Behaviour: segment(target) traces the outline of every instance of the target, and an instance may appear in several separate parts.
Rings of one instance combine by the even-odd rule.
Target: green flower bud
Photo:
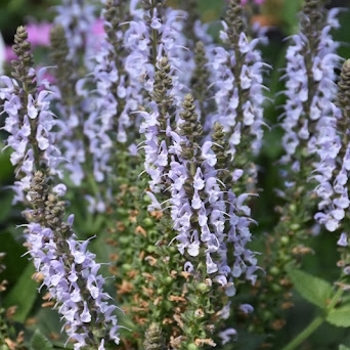
[[[146,249],[147,252],[152,253],[156,251],[156,247],[152,245],[148,245]]]
[[[169,276],[167,276],[164,280],[164,284],[167,285],[171,285],[173,281],[173,279]]]
[[[273,317],[273,313],[271,311],[267,310],[266,309],[263,313],[263,319],[266,321],[268,321],[272,319]]]
[[[283,236],[280,238],[280,242],[284,245],[287,245],[290,241],[289,237],[287,236]]]
[[[300,224],[296,223],[294,225],[293,223],[290,227],[291,230],[294,231],[298,231],[296,230],[300,229]]]
[[[201,291],[199,292],[205,293],[209,291],[210,289],[210,288],[207,284],[203,283],[199,283],[196,287],[196,290]]]
[[[279,275],[281,271],[280,270],[279,268],[274,266],[273,268],[272,266],[269,270],[269,274],[273,276],[275,276]]]
[[[117,216],[122,217],[127,217],[129,215],[128,210],[122,207],[120,207],[116,209],[116,212]]]
[[[192,343],[188,345],[188,350],[199,350],[198,346],[196,344]]]
[[[271,288],[272,291],[276,293],[281,293],[283,290],[283,288],[279,285],[275,283],[273,283],[270,288]]]
[[[150,228],[154,226],[155,224],[154,220],[152,218],[148,217],[144,219],[143,218],[142,225],[145,228]]]
[[[126,264],[128,263],[122,265],[122,269],[127,272],[132,270],[132,265],[130,264]]]

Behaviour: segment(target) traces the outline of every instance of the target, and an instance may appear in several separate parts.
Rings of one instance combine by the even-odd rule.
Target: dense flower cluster
[[[26,227],[26,243],[38,273],[43,277],[43,284],[47,287],[54,306],[63,317],[65,331],[75,342],[74,349],[97,344],[100,350],[104,350],[104,342],[110,340],[119,343],[117,319],[112,313],[117,307],[106,303],[110,296],[103,291],[104,279],[98,272],[100,265],[95,262],[95,255],[86,250],[89,241],[79,242],[72,229],[73,216],[68,217],[68,222],[64,222],[65,202],[59,201],[58,197],[66,193],[66,186],[60,183],[53,186],[50,193],[47,181],[57,179],[57,175],[62,175],[60,168],[62,157],[59,150],[56,146],[58,123],[54,118],[50,105],[52,94],[47,81],[42,79],[43,70],[37,72],[30,66],[33,62],[25,28],[19,27],[16,33],[14,50],[19,59],[13,62],[14,75],[16,79],[1,77],[0,99],[3,101],[2,112],[7,114],[4,128],[9,134],[6,147],[12,147],[11,161],[16,169],[16,181],[13,187],[15,194],[14,200],[23,202],[33,208],[25,210],[24,215],[29,223]],[[103,328],[106,324],[110,325],[107,332]],[[93,334],[94,330],[99,333]]]
[[[55,21],[56,25],[51,32],[51,39],[53,48],[52,57],[57,67],[54,71],[56,78],[56,83],[53,88],[56,94],[54,104],[58,111],[59,123],[59,137],[62,141],[61,151],[66,161],[66,171],[70,174],[70,178],[74,185],[79,186],[87,175],[87,168],[91,165],[96,181],[102,181],[104,177],[103,171],[107,171],[104,158],[106,158],[107,154],[96,156],[98,150],[110,148],[110,141],[100,128],[100,123],[96,123],[96,115],[91,114],[90,118],[86,118],[92,109],[90,100],[92,96],[83,88],[85,80],[85,74],[90,74],[94,67],[94,62],[93,58],[100,48],[103,30],[99,27],[103,24],[96,17],[95,6],[91,4],[84,4],[80,1],[68,0],[55,7],[57,14]],[[79,68],[80,58],[83,53],[84,69]],[[64,80],[57,78],[60,74],[64,76]],[[94,159],[90,162],[90,153]],[[102,211],[106,208],[103,206]]]
[[[334,231],[339,227],[341,222],[346,215],[346,209],[349,208],[350,202],[347,185],[350,166],[350,147],[344,134],[341,138],[344,126],[347,127],[348,120],[347,101],[344,105],[342,95],[349,85],[349,61],[346,61],[343,66],[339,86],[338,101],[337,105],[333,105],[332,114],[328,118],[328,124],[323,125],[322,131],[319,138],[319,146],[318,154],[320,159],[316,166],[317,175],[315,177],[319,184],[315,191],[321,200],[318,206],[319,212],[315,215],[315,219],[324,225],[330,231]],[[344,241],[343,237],[340,241]]]
[[[221,284],[226,290],[227,295],[231,296],[235,295],[235,288],[232,282],[234,278],[239,278],[244,275],[245,279],[255,283],[256,279],[255,275],[257,260],[252,252],[244,246],[252,239],[249,229],[251,222],[249,207],[243,204],[248,195],[244,194],[237,196],[228,188],[223,187],[221,181],[217,178],[216,161],[215,154],[210,150],[211,142],[207,141],[203,146],[200,154],[198,154],[198,159],[202,159],[201,165],[194,159],[183,159],[183,153],[177,153],[177,161],[173,156],[170,164],[169,179],[171,179],[171,216],[174,222],[174,228],[177,233],[178,249],[182,254],[187,253],[191,258],[185,265],[185,270],[195,274],[199,263],[195,258],[204,253],[208,275],[213,277],[214,281]],[[186,144],[186,139],[178,136],[177,141],[181,144]],[[234,257],[230,257],[231,245],[233,245]],[[232,258],[234,262],[231,267]]]
[[[217,121],[224,127],[224,131],[229,134],[230,154],[234,157],[237,147],[242,141],[242,134],[248,133],[251,139],[248,146],[254,154],[258,153],[261,147],[263,132],[263,104],[265,99],[263,95],[264,90],[262,72],[267,65],[262,61],[261,53],[256,47],[259,42],[258,38],[249,41],[246,35],[242,29],[243,23],[240,18],[242,9],[239,6],[231,4],[228,13],[228,18],[222,22],[224,29],[220,34],[221,39],[229,46],[229,49],[219,46],[213,47],[211,53],[210,58],[212,70],[212,82],[216,88],[215,99],[217,107],[217,111],[211,119],[211,125]]]
[[[108,334],[105,334],[99,345],[99,350],[104,349],[104,341],[110,339],[119,344],[118,328],[116,316],[112,314],[117,307],[106,302],[111,298],[107,293],[103,292],[104,278],[97,273],[101,265],[95,262],[95,255],[86,250],[89,241],[79,242],[74,235],[62,242],[58,240],[52,228],[42,226],[34,222],[27,225],[27,230],[26,238],[30,254],[37,272],[41,274],[43,279],[42,286],[46,286],[55,305],[54,306],[62,316],[64,321],[64,327],[69,337],[76,341],[73,349],[78,349],[94,343],[91,337],[91,322],[97,327],[108,327]],[[69,216],[67,224],[71,227],[73,223],[73,216]],[[64,249],[61,248],[64,243]]]
[[[173,70],[174,79],[173,80],[173,94],[179,105],[184,94],[183,90],[184,86],[189,86],[189,80],[193,66],[193,58],[188,57],[188,53],[186,49],[187,40],[182,33],[183,26],[187,16],[184,11],[176,10],[162,6],[154,6],[148,1],[138,1],[143,6],[142,9],[134,10],[138,2],[132,2],[130,12],[134,17],[125,33],[124,42],[125,48],[129,53],[125,62],[125,68],[131,80],[138,83],[140,91],[145,90],[151,93],[153,90],[153,85],[155,77],[155,63],[163,56],[167,56],[170,64]]]
[[[94,38],[90,34],[93,26],[96,21],[95,12],[95,7],[91,4],[87,4],[81,1],[75,0],[63,0],[61,5],[57,5],[55,8],[57,15],[55,19],[55,23],[62,26],[64,28],[67,40],[69,44],[69,54],[67,59],[74,61],[78,59],[78,53],[93,44],[90,40]],[[86,55],[85,58],[89,60],[89,56],[92,52],[88,50],[84,51]]]
[[[107,1],[102,13],[104,18],[104,26],[106,33],[104,38],[101,44],[101,48],[96,56],[96,64],[93,70],[93,78],[96,85],[96,93],[92,95],[92,105],[90,109],[94,112],[91,113],[87,124],[92,126],[95,125],[96,131],[91,133],[91,152],[97,156],[103,148],[103,159],[97,160],[93,163],[101,163],[95,167],[100,169],[97,178],[99,182],[109,170],[108,163],[112,144],[109,135],[113,130],[116,131],[116,138],[118,142],[126,144],[130,143],[130,135],[128,140],[127,130],[132,126],[134,121],[132,115],[142,103],[142,97],[135,85],[135,81],[130,78],[124,70],[125,60],[126,56],[124,40],[124,32],[127,27],[120,16],[125,16],[127,11],[123,11],[123,6],[120,1]],[[119,14],[118,21],[114,17]]]
[[[334,69],[339,66],[339,58],[336,53],[338,45],[332,38],[330,32],[334,28],[340,27],[336,17],[338,10],[334,9],[328,12],[327,18],[316,26],[310,26],[310,19],[305,13],[301,14],[304,25],[299,33],[291,37],[293,44],[288,47],[286,55],[287,65],[285,74],[286,84],[286,89],[285,93],[287,100],[284,106],[285,112],[283,116],[282,126],[285,132],[282,142],[286,154],[282,161],[287,163],[292,159],[301,143],[306,142],[308,155],[317,152],[318,144],[324,144],[322,138],[335,136],[330,129],[333,125],[330,116],[332,112],[332,101],[334,101],[336,89]],[[299,160],[293,160],[292,167],[296,170],[300,168]],[[320,7],[318,11],[321,18],[325,15]],[[329,155],[327,161],[331,161],[333,155]],[[327,130],[323,128],[327,124]],[[336,136],[333,142],[337,142]],[[311,50],[314,45],[315,49]]]
[[[257,260],[251,250],[244,248],[251,239],[249,227],[252,221],[249,207],[243,204],[248,194],[235,194],[230,187],[232,183],[225,185],[217,178],[218,171],[216,167],[217,159],[212,147],[213,143],[208,137],[202,138],[198,108],[190,95],[185,96],[184,111],[178,112],[178,100],[181,95],[175,86],[177,82],[176,70],[167,56],[157,60],[155,78],[151,95],[153,100],[142,114],[144,119],[139,132],[145,135],[145,170],[151,176],[150,187],[154,195],[169,190],[171,195],[169,201],[174,230],[178,233],[175,238],[180,253],[190,257],[185,266],[185,270],[195,275],[197,267],[196,257],[203,256],[206,262],[207,274],[227,289],[227,295],[235,295],[234,279],[243,276],[254,284]],[[213,52],[222,53],[223,60],[214,60],[213,70],[219,70],[215,77],[220,79],[216,86],[216,95],[218,111],[211,121],[212,125],[218,120],[224,124],[224,132],[228,134],[231,156],[235,156],[234,148],[239,142],[242,128],[248,126],[254,139],[252,148],[256,153],[260,146],[262,135],[262,77],[261,73],[263,66],[260,53],[254,49],[256,41],[249,43],[245,35],[241,34],[233,35],[238,41],[233,51],[229,53],[222,47],[215,48]],[[235,169],[232,177],[235,182],[242,176],[243,170]],[[238,78],[234,76],[235,62],[239,62],[240,73]],[[153,203],[149,208],[162,208],[152,194]],[[222,33],[224,40],[228,38],[228,28],[225,23],[226,31]],[[237,95],[243,89],[245,98],[241,99]],[[227,106],[228,96],[233,100],[231,107]],[[243,121],[236,120],[244,116]],[[223,82],[224,76],[228,83]]]
[[[51,91],[43,88],[27,95],[23,87],[19,86],[16,80],[5,77],[1,77],[1,81],[5,87],[0,87],[0,99],[3,100],[3,110],[8,116],[5,121],[4,129],[9,133],[6,147],[11,147],[13,151],[10,158],[11,162],[16,168],[17,180],[13,188],[16,194],[14,198],[14,203],[25,201],[26,193],[29,188],[33,173],[38,165],[35,157],[40,157],[39,162],[49,168],[51,175],[62,174],[59,169],[59,165],[62,160],[59,149],[54,146],[55,142],[55,132],[52,130],[57,123],[53,117],[50,107]],[[32,69],[27,77],[40,86],[47,87],[47,82],[39,80],[44,71],[42,70],[37,73]],[[32,144],[34,141],[37,145],[37,149],[33,149]],[[40,152],[40,155],[35,155],[35,152]]]

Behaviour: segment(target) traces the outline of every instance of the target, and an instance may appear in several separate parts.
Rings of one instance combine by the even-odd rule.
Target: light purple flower
[[[96,42],[90,34],[96,20],[94,13],[95,9],[93,5],[84,3],[78,0],[62,0],[61,5],[55,6],[55,8],[57,15],[54,21],[54,23],[63,27],[65,31],[68,45],[70,50],[68,58],[73,62],[74,62],[78,59],[79,51],[85,48],[85,64],[87,64],[91,57],[87,57],[92,53],[93,46]]]
[[[341,233],[339,240],[337,242],[338,245],[343,247],[347,247],[348,245],[348,241],[347,234],[343,232],[344,233]]]
[[[318,53],[319,57],[314,61],[313,72],[315,80],[319,85],[319,96],[314,97],[312,105],[312,110],[316,123],[314,140],[311,138],[308,145],[310,152],[317,152],[318,161],[314,163],[315,168],[313,178],[319,183],[314,191],[320,199],[318,206],[319,211],[315,216],[315,220],[325,225],[326,229],[332,232],[338,228],[350,203],[346,184],[348,180],[348,173],[350,154],[349,146],[343,150],[342,159],[339,159],[339,154],[343,146],[341,136],[337,130],[337,120],[341,118],[341,110],[334,103],[336,92],[334,69],[339,66],[340,58],[336,54],[338,43],[334,42],[330,34],[331,29],[340,27],[336,17],[339,11],[336,8],[329,11],[327,18],[327,25],[323,28],[319,42]]]
[[[221,338],[222,344],[223,345],[224,345],[232,341],[236,341],[237,337],[237,331],[233,328],[229,328],[219,333],[219,337]]]
[[[223,188],[223,183],[217,179],[216,161],[211,161],[215,153],[211,150],[212,142],[206,141],[202,147],[202,157],[205,161],[193,168],[193,164],[199,164],[197,159],[185,160],[182,156],[181,149],[169,147],[170,170],[165,174],[162,168],[158,176],[165,177],[170,185],[170,193],[171,217],[173,221],[173,229],[178,233],[175,239],[179,252],[186,256],[197,257],[197,260],[191,260],[191,270],[196,271],[198,263],[204,258],[208,276],[224,287],[228,296],[233,296],[236,292],[235,286],[233,282],[236,278],[244,278],[254,283],[256,279],[257,261],[253,252],[247,249],[246,245],[251,239],[249,227],[253,220],[249,218],[250,210],[244,203],[249,195],[243,194],[237,197],[230,189]],[[185,136],[180,136],[173,131],[168,140],[169,144],[175,141],[185,145],[188,141]],[[193,194],[189,196],[184,187],[184,183],[193,188]],[[155,153],[160,152],[160,147],[154,149]],[[232,250],[233,256],[228,255]],[[213,156],[208,158],[208,154]],[[187,169],[191,169],[192,173]]]
[[[95,262],[96,256],[87,250],[88,241],[79,242],[74,235],[67,239],[67,247],[63,253],[59,247],[54,233],[50,228],[46,228],[37,223],[29,223],[27,227],[26,237],[29,248],[29,253],[34,263],[36,270],[43,275],[43,282],[40,288],[45,285],[55,303],[54,307],[61,314],[65,329],[69,337],[75,340],[74,349],[78,350],[85,346],[94,344],[95,340],[91,338],[91,321],[96,328],[109,329],[109,337],[106,333],[99,345],[99,349],[104,349],[104,341],[108,338],[116,344],[119,344],[117,317],[111,313],[117,308],[107,302],[111,297],[102,290],[105,281],[102,275],[97,275],[100,265]],[[68,225],[73,225],[71,218]]]
[[[246,129],[245,135],[249,133],[251,153],[256,154],[260,151],[263,133],[262,126],[264,125],[263,116],[263,104],[265,100],[263,94],[264,88],[263,83],[262,72],[267,66],[262,60],[260,52],[256,49],[259,39],[249,41],[245,33],[240,33],[237,46],[231,50],[227,50],[222,47],[213,47],[210,54],[211,58],[211,76],[212,82],[216,90],[215,99],[217,107],[217,111],[210,121],[210,125],[213,125],[216,121],[223,125],[225,132],[229,134],[229,152],[234,156],[237,148],[241,141],[243,129]],[[221,33],[221,40],[228,41],[227,31],[229,26],[226,22],[222,22],[224,29]],[[239,77],[234,76],[237,65],[237,60],[240,60],[239,73]],[[242,111],[242,115],[238,115],[238,110]],[[245,95],[239,92],[240,90],[244,91]],[[249,96],[249,98],[244,98],[244,96]],[[238,55],[242,57],[235,57]]]
[[[318,46],[312,53],[309,48],[309,40],[303,32],[296,34],[291,37],[292,44],[288,47],[286,55],[287,63],[286,72],[284,78],[286,82],[286,89],[285,93],[287,100],[285,104],[282,125],[284,132],[282,143],[286,153],[282,160],[283,164],[289,162],[297,151],[297,148],[305,146],[308,154],[327,151],[331,145],[336,154],[339,149],[339,139],[332,130],[334,123],[329,116],[332,112],[332,101],[335,97],[336,87],[334,83],[335,77],[334,69],[339,66],[339,57],[335,54],[338,44],[333,41],[329,33],[331,29],[337,26],[335,19],[336,11],[330,11],[324,29],[319,33]],[[307,69],[309,60],[312,63],[311,71]],[[308,91],[311,85],[313,91]],[[331,157],[327,157],[331,164]],[[294,169],[298,168],[294,163]]]
[[[62,173],[59,166],[62,161],[60,152],[55,145],[56,135],[54,128],[57,124],[50,109],[50,104],[52,96],[52,92],[45,89],[38,90],[34,95],[29,94],[27,100],[27,105],[24,106],[18,95],[17,90],[19,87],[16,81],[7,77],[0,77],[0,80],[5,86],[0,88],[0,96],[3,100],[2,113],[7,112],[7,117],[3,129],[9,133],[5,147],[10,147],[13,151],[10,157],[11,162],[16,168],[16,176],[18,180],[14,184],[13,189],[15,192],[14,203],[25,201],[26,193],[28,191],[31,179],[35,169],[35,162],[31,137],[35,137],[38,147],[40,162],[45,163],[50,170],[50,175],[57,175],[61,177]],[[37,80],[41,73],[31,70],[32,80]],[[33,135],[34,130],[30,120],[35,120],[36,128],[35,135]],[[48,85],[46,81],[42,82],[38,81],[46,86]]]

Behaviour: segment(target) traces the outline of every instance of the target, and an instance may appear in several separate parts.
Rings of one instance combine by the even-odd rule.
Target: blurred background
[[[280,81],[281,71],[285,63],[286,38],[297,31],[297,14],[302,4],[302,0],[265,0],[264,4],[257,6],[248,2],[246,9],[251,22],[267,28],[268,45],[261,47],[265,61],[274,68],[266,77],[267,94],[275,103],[266,106],[265,118],[272,131],[265,133],[265,143],[262,152],[256,160],[260,167],[260,186],[264,189],[254,206],[253,217],[260,223],[256,229],[256,250],[261,250],[264,231],[268,233],[276,221],[272,209],[277,201],[274,189],[281,184],[275,164],[282,151],[280,144],[281,131],[277,128],[279,111],[274,107],[283,104],[283,97],[275,97],[276,93],[283,89],[283,85]],[[36,283],[28,278],[32,272],[26,258],[18,259],[18,256],[26,253],[22,243],[20,230],[14,230],[16,224],[22,223],[20,208],[11,206],[12,192],[8,187],[13,183],[13,170],[9,160],[9,152],[5,149],[0,155],[0,251],[7,251],[4,263],[7,267],[3,275],[9,282],[10,287],[16,284],[17,292],[13,293],[18,301],[18,293],[22,293],[25,312],[37,301],[28,299],[37,297],[26,292],[37,288]],[[35,60],[37,64],[48,61],[48,51],[50,23],[54,16],[54,7],[60,0],[0,0],[0,31],[5,45],[2,59],[0,50],[0,60],[6,72],[10,71],[9,61],[12,57],[11,47],[17,26],[24,24],[28,25],[29,39],[33,42]],[[312,245],[318,253],[306,258],[308,271],[330,281],[337,276],[335,247],[337,237],[325,233],[320,241],[316,236]],[[325,325],[309,339],[311,340],[302,349],[332,350],[338,349],[339,339],[350,345],[350,335],[345,330]],[[340,28],[333,33],[335,40],[341,43],[338,53],[344,58],[350,58],[350,0],[335,0],[329,2],[329,7],[340,7],[344,8],[340,15]],[[280,334],[280,343],[282,344],[311,320],[315,311],[313,307],[296,297],[296,307],[289,312],[288,327]],[[200,13],[203,21],[212,23],[210,32],[216,37],[220,26],[220,20],[223,16],[226,4],[226,0],[198,0]],[[169,4],[180,8],[186,0],[168,0]],[[0,130],[0,149],[3,148],[4,132]],[[105,252],[100,252],[96,249],[97,254],[106,257]],[[50,317],[50,310],[45,310],[46,316]],[[0,115],[0,128],[4,120]],[[23,283],[19,285],[19,279],[23,279]],[[6,300],[10,304],[11,296]],[[8,253],[17,251],[15,255]]]

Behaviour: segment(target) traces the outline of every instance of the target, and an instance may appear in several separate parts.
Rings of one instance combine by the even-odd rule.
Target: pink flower
[[[40,46],[46,47],[50,46],[50,31],[52,27],[52,24],[45,22],[41,23],[32,23],[27,25],[26,27],[28,35],[28,40],[31,44],[31,47],[34,48]],[[104,31],[103,24],[102,20],[98,19],[92,26],[92,35],[90,39],[94,49],[98,50],[103,39]],[[13,51],[11,46],[5,46],[5,60],[9,63],[12,59],[16,59],[16,56]]]
[[[39,46],[50,46],[50,32],[52,25],[48,23],[34,23],[26,25],[28,36],[28,40],[31,44],[32,48]],[[13,51],[11,46],[5,46],[5,61],[9,62],[14,59],[16,59],[16,56]]]
[[[264,0],[253,0],[254,3],[258,5],[260,5],[264,3],[266,1]],[[248,0],[241,0],[241,4],[242,6],[247,4],[248,2]]]
[[[98,52],[100,49],[103,38],[105,34],[104,28],[104,24],[103,20],[99,19],[97,19],[93,24],[91,28],[91,35],[88,39],[89,43],[94,52]]]
[[[5,49],[5,59],[8,63],[9,62],[14,59],[16,59],[16,56],[14,52],[13,51],[11,46],[6,46]]]
[[[43,22],[45,23],[36,23],[28,24],[26,27],[28,35],[28,41],[31,43],[32,47],[41,46],[49,46],[50,44],[50,31],[52,27],[52,24]]]
[[[92,32],[95,37],[98,37],[102,39],[102,37],[104,34],[105,33],[104,28],[104,24],[103,20],[99,19],[97,19],[93,25],[92,28]]]
[[[6,58],[5,47],[5,45],[0,31],[0,75],[4,74],[3,73],[3,64]]]

